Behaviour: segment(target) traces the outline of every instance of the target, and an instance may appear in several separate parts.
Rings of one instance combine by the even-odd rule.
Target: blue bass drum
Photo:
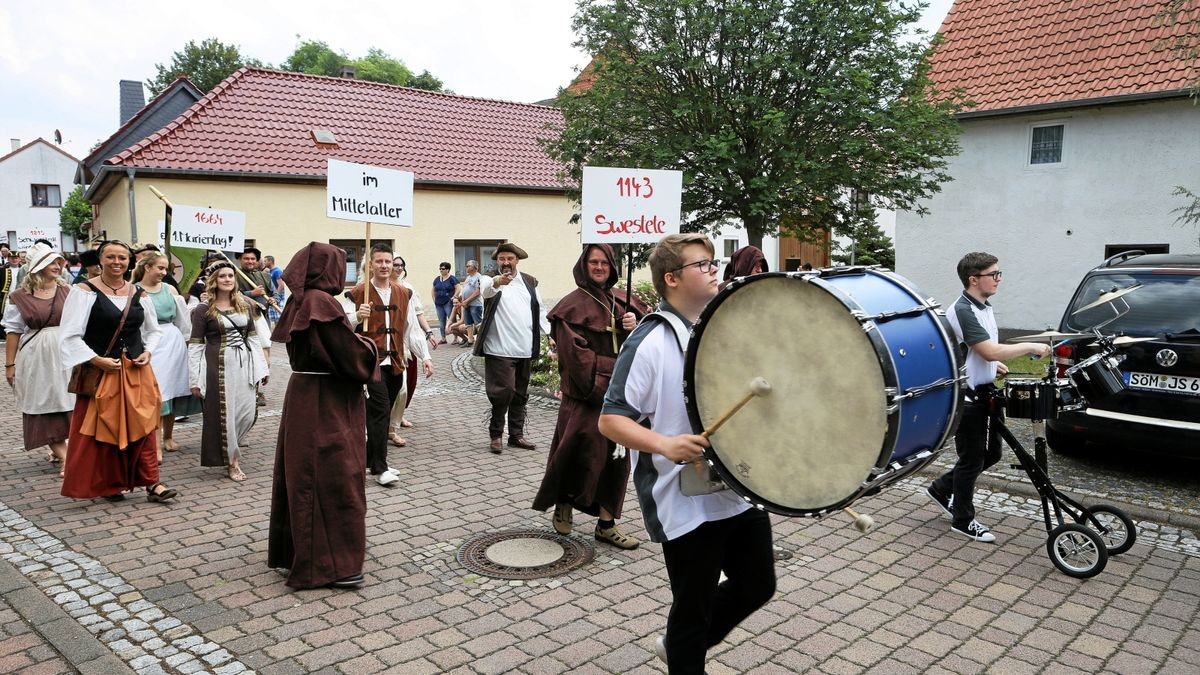
[[[810,272],[770,273],[736,279],[709,303],[692,331],[686,356],[685,391],[690,422],[697,433],[710,427],[748,395],[754,377],[766,378],[771,391],[751,399],[712,434],[705,458],[726,485],[758,508],[786,516],[820,516],[843,507],[929,464],[957,428],[963,369],[952,331],[937,303],[922,296],[904,277],[879,268],[843,267]]]

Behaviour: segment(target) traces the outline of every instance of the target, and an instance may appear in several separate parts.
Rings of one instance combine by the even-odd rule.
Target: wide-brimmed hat
[[[522,260],[528,258],[528,254],[520,247],[510,242],[506,242],[499,245],[494,251],[491,256],[491,260],[497,260],[499,252],[507,252],[515,254],[517,258]]]
[[[43,243],[36,243],[26,252],[30,273],[37,273],[43,269],[55,260],[59,258],[63,258],[62,254],[50,246]]]

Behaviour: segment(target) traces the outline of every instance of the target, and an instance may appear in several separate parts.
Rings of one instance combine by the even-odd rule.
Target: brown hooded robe
[[[625,312],[626,291],[613,289],[618,277],[615,255],[608,244],[590,244],[585,247],[572,272],[578,288],[559,301],[547,316],[557,348],[562,396],[556,428],[548,458],[544,479],[533,503],[533,509],[543,511],[559,503],[569,503],[577,510],[597,517],[601,507],[617,518],[621,515],[630,468],[628,459],[614,460],[611,456],[616,445],[598,432],[598,420],[616,358],[610,325],[614,312],[618,342],[629,336],[620,326],[620,318]],[[601,289],[588,276],[586,260],[593,246],[603,251],[611,266],[609,278]],[[634,296],[630,309],[639,319],[649,313],[646,305]],[[610,312],[614,297],[617,305]]]
[[[737,250],[732,254],[729,265],[725,269],[720,289],[723,290],[734,278],[753,275],[756,264],[761,263],[760,273],[769,272],[769,266],[764,254],[759,248],[752,245],[748,245]]]
[[[270,567],[291,569],[286,585],[295,588],[315,588],[361,573],[365,556],[365,410],[362,385],[376,373],[376,349],[369,339],[355,334],[334,294],[342,291],[345,268],[344,252],[334,246],[313,242],[294,256],[282,277],[293,294],[272,335],[273,341],[285,343],[292,371],[285,396],[277,443],[270,521],[268,563]]]

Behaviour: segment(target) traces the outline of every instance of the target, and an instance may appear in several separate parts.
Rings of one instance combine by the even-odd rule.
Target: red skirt
[[[157,458],[157,433],[152,433],[121,450],[112,444],[97,442],[94,437],[81,434],[80,429],[91,398],[77,395],[77,401],[71,420],[65,474],[61,490],[62,496],[84,499],[113,495],[139,487],[151,486],[159,481]]]

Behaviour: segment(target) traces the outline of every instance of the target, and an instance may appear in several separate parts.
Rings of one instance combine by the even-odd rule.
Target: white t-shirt
[[[620,349],[601,413],[623,415],[650,427],[653,431],[670,436],[694,433],[687,415],[683,389],[685,355],[672,328],[660,321],[643,321]],[[634,482],[648,533],[653,542],[669,541],[686,534],[705,522],[722,520],[739,514],[751,508],[750,504],[730,490],[696,496],[684,496],[680,487],[681,471],[696,469],[690,465],[679,465],[659,454],[632,451]],[[675,311],[665,304],[662,311]]]

